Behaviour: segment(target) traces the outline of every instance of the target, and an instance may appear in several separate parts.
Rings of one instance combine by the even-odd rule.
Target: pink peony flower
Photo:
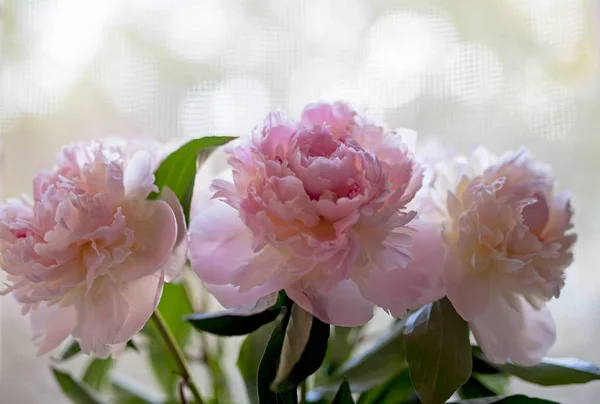
[[[168,190],[163,191],[164,200],[150,201],[145,198],[155,190],[152,156],[144,151],[137,151],[126,158],[122,147],[100,143],[70,145],[64,148],[53,171],[40,173],[34,180],[33,200],[15,199],[0,207],[0,266],[8,275],[8,280],[12,285],[1,293],[11,293],[22,306],[23,314],[29,313],[39,346],[40,355],[52,350],[70,335],[77,339],[83,351],[101,356],[117,352],[143,327],[158,304],[165,279],[175,277],[185,262],[185,249],[176,244],[186,244],[183,212],[174,194]]]
[[[407,309],[440,297],[439,276],[422,270],[418,262],[413,260],[411,249],[419,250],[417,258],[426,256],[427,246],[413,246],[415,212],[404,208],[421,186],[422,170],[410,156],[401,138],[415,136],[411,131],[391,132],[355,111],[346,103],[339,102],[332,104],[321,103],[307,105],[299,123],[279,113],[273,113],[251,135],[225,147],[232,170],[232,182],[221,179],[212,182],[216,200],[193,219],[190,228],[190,258],[193,269],[206,284],[209,291],[226,307],[244,306],[282,289],[299,305],[325,322],[342,326],[362,325],[373,316],[373,303],[402,316]]]
[[[564,271],[572,262],[571,248],[576,239],[576,235],[570,233],[572,212],[568,192],[555,194],[553,180],[549,169],[533,161],[524,149],[507,153],[499,160],[482,148],[478,148],[467,158],[458,158],[439,163],[430,191],[443,224],[442,233],[447,252],[443,265],[444,279],[448,297],[460,315],[470,323],[474,336],[488,358],[497,363],[511,361],[525,366],[537,364],[555,342],[555,325],[545,303],[553,297],[558,297],[564,284]]]

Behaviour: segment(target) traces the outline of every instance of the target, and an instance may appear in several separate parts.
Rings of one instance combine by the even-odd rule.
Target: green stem
[[[196,404],[205,404],[193,379],[185,356],[161,315],[157,309],[152,315],[151,317],[168,349],[174,358],[180,373],[183,378],[185,383],[189,388],[195,400]]]
[[[200,332],[201,347],[204,361],[209,369],[212,382],[213,392],[213,398],[212,402],[218,403],[222,401],[228,402],[227,390],[226,385],[226,380],[224,376],[218,360],[220,352],[217,353],[217,359],[212,355],[206,333]],[[182,277],[182,282],[189,302],[195,312],[203,312],[207,311],[209,300],[209,293],[203,285],[201,291],[195,290],[194,277],[188,275],[192,272],[186,271]],[[219,339],[216,344],[219,345]]]
[[[300,383],[300,404],[306,404],[307,386],[307,382],[308,381],[304,380]]]

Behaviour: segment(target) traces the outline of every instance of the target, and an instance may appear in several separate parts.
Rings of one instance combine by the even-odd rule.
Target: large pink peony
[[[402,136],[415,137],[411,131],[392,132],[356,112],[347,104],[338,102],[333,104],[321,103],[307,105],[298,123],[279,113],[273,113],[251,135],[227,146],[233,181],[214,180],[215,201],[193,220],[190,229],[190,257],[193,269],[206,284],[210,292],[226,307],[244,306],[282,289],[299,305],[325,322],[343,326],[362,325],[372,317],[374,303],[400,316],[407,310],[440,297],[439,278],[419,264],[419,258],[426,259],[430,248],[421,244],[429,239],[421,235],[413,237],[417,229],[413,225],[416,212],[404,208],[422,185],[422,170],[410,156]]]
[[[506,153],[500,160],[482,148],[478,148],[467,158],[461,157],[438,163],[431,189],[431,199],[438,208],[437,217],[443,224],[442,235],[447,251],[444,263],[444,281],[449,298],[460,315],[468,321],[479,345],[490,360],[500,363],[512,361],[522,365],[534,365],[546,354],[555,341],[555,325],[545,303],[553,297],[558,297],[564,282],[564,271],[572,261],[571,248],[577,236],[570,233],[572,212],[568,193],[555,193],[553,179],[548,168],[533,161],[525,150]]]
[[[33,200],[15,199],[0,207],[0,266],[8,275],[9,287],[2,294],[11,293],[22,306],[24,314],[29,312],[39,346],[39,355],[54,349],[70,335],[78,340],[83,351],[101,356],[116,352],[143,327],[156,307],[166,278],[174,278],[185,262],[185,249],[177,246],[185,229],[181,208],[171,191],[163,192],[164,200],[150,201],[145,198],[155,190],[152,156],[146,151],[127,152],[115,143],[73,144],[64,148],[53,171],[41,173],[34,180]]]

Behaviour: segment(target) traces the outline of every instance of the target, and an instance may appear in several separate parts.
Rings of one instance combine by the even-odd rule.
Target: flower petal
[[[87,353],[100,352],[106,349],[105,345],[109,345],[123,341],[116,341],[115,337],[123,326],[130,310],[129,306],[128,299],[120,293],[119,289],[115,283],[107,277],[103,277],[94,282],[93,288],[89,292],[78,308],[78,322],[73,332],[73,336],[78,339],[82,351]]]
[[[231,285],[227,285],[205,284],[207,289],[219,302],[224,308],[236,308],[254,304],[260,299],[266,296],[281,290],[281,285],[277,280],[272,278],[272,279],[260,286],[253,288],[246,292],[241,292],[238,287]]]
[[[488,273],[466,273],[460,260],[454,258],[452,254],[448,254],[444,266],[444,282],[447,295],[457,312],[467,321],[471,321],[484,314],[491,302],[490,301],[492,291],[492,280]]]
[[[82,351],[102,356],[106,356],[114,351],[107,346],[125,343],[139,332],[146,323],[157,306],[161,296],[164,283],[164,271],[159,271],[149,276],[118,284],[106,278],[96,282],[79,310],[79,320],[73,335],[78,338]]]
[[[410,250],[413,258],[405,268],[399,267],[389,271],[383,271],[378,268],[374,268],[356,280],[364,297],[388,311],[396,317],[403,317],[408,309],[415,309],[425,304],[439,299],[444,296],[445,292],[442,281],[442,268],[444,253],[439,227],[424,223],[417,223],[415,227],[416,231],[412,236],[412,246]]]
[[[368,301],[362,296],[358,287],[352,280],[344,280],[333,289],[327,293],[321,294],[310,295],[304,290],[294,287],[288,287],[285,290],[289,297],[297,304],[305,310],[311,313],[322,321],[326,323],[344,327],[351,327],[360,326],[368,322],[373,317],[373,304]]]
[[[478,343],[488,359],[496,363],[503,363],[510,361],[522,366],[532,366],[538,363],[548,352],[555,341],[556,335],[556,329],[550,311],[545,307],[538,311],[521,296],[511,296],[516,301],[510,302],[504,297],[498,295],[494,297],[486,313],[478,317],[475,321],[471,322],[471,328]]]
[[[156,189],[153,172],[152,156],[147,151],[139,151],[134,154],[128,162],[123,175],[123,182],[125,189],[125,195],[130,198],[144,198]]]
[[[187,229],[185,217],[182,206],[174,193],[168,188],[166,187],[162,189],[160,199],[165,201],[171,208],[175,215],[177,226],[177,236],[173,250],[168,260],[165,264],[165,281],[170,282],[177,278],[186,262],[187,258],[188,241],[187,234]]]
[[[77,318],[75,308],[72,306],[62,307],[58,305],[49,306],[44,302],[31,312],[30,320],[35,334],[34,339],[40,340],[38,351],[38,356],[44,355],[58,346],[71,334],[76,324]]]
[[[148,276],[141,278],[122,284],[118,291],[128,302],[128,315],[120,329],[112,340],[112,344],[125,343],[134,336],[141,330],[157,307],[161,297],[163,288],[165,275],[164,271],[160,271]]]
[[[196,216],[191,222],[189,232],[190,242],[189,256],[192,268],[197,275],[206,283],[221,285],[230,283],[233,272],[248,261],[254,254],[251,247],[251,235],[238,216],[238,212],[224,202],[213,200],[200,215]]]
[[[133,253],[122,263],[113,272],[118,274],[119,280],[128,281],[152,274],[164,266],[169,260],[178,236],[177,221],[175,214],[167,202],[163,201],[146,201],[144,212],[136,218],[133,214],[128,216],[128,224],[135,232],[135,238],[140,248]]]

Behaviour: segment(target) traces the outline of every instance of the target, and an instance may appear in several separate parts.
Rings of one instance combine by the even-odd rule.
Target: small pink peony
[[[213,182],[215,201],[194,218],[190,227],[190,259],[194,270],[206,284],[209,291],[226,307],[244,306],[282,289],[299,305],[325,322],[342,326],[362,325],[372,317],[374,303],[401,316],[408,309],[443,296],[436,280],[442,278],[421,269],[418,262],[413,261],[412,249],[419,250],[417,259],[426,256],[427,246],[412,246],[415,227],[410,225],[417,213],[404,208],[421,186],[423,172],[410,156],[402,140],[404,134],[414,137],[412,132],[391,132],[358,113],[345,103],[339,102],[332,104],[321,103],[307,105],[299,123],[279,113],[272,113],[252,135],[226,147],[232,169],[233,183],[219,178]],[[414,241],[429,240],[418,236]]]
[[[553,297],[558,297],[564,282],[564,271],[572,262],[571,248],[577,236],[570,233],[572,212],[568,193],[554,193],[554,184],[549,170],[533,161],[524,149],[507,153],[499,160],[482,148],[477,148],[469,158],[458,158],[438,164],[431,190],[432,201],[436,202],[443,225],[442,235],[447,251],[444,265],[444,281],[448,296],[459,314],[468,321],[477,341],[489,359],[498,363],[512,361],[521,365],[535,365],[548,351],[555,341],[555,325],[545,303]]]
[[[176,245],[185,233],[185,223],[182,219],[183,213],[174,194],[167,189],[163,194],[165,200],[150,201],[145,198],[155,190],[152,156],[144,151],[131,152],[127,158],[122,147],[100,143],[74,145],[64,148],[53,171],[41,173],[34,179],[34,201],[26,199],[12,200],[0,208],[0,266],[8,275],[8,280],[12,285],[2,293],[11,293],[22,306],[23,313],[31,313],[31,320],[39,345],[39,355],[44,354],[56,347],[70,335],[77,339],[83,351],[101,356],[117,352],[143,327],[158,304],[165,279],[175,277],[185,262],[185,249]]]

